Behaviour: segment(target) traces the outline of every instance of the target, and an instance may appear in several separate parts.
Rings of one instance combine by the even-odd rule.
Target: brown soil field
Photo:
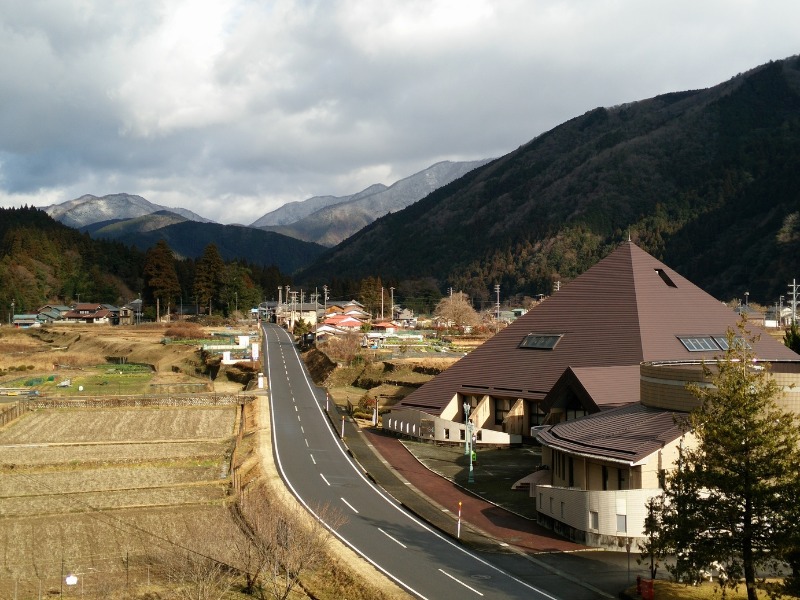
[[[0,428],[0,598],[35,598],[42,594],[77,592],[63,587],[62,572],[81,573],[87,598],[111,597],[110,588],[140,586],[155,576],[154,552],[192,542],[202,533],[210,552],[223,551],[224,540],[236,539],[238,533],[227,517],[230,488],[229,465],[237,422],[237,407],[193,407],[36,409]],[[209,380],[195,372],[202,369],[197,345],[162,344],[163,327],[88,327],[80,326],[23,331],[0,327],[0,387],[14,385],[22,379],[37,377],[78,377],[94,369],[102,374],[106,359],[152,365],[146,382],[158,386]],[[211,386],[214,392],[241,391],[242,385],[222,377]],[[106,393],[112,396],[119,386],[109,385]]]
[[[155,442],[140,444],[102,444],[70,445],[65,451],[66,445],[41,445],[31,444],[0,447],[0,469],[5,470],[22,467],[57,468],[68,470],[77,466],[85,467],[116,463],[155,463],[167,461],[217,461],[229,451],[230,443],[198,442],[173,443],[169,442]]]
[[[219,439],[232,436],[235,416],[235,408],[210,408],[206,407],[172,408],[162,408],[66,409],[33,411],[25,414],[10,428],[0,431],[0,447],[10,444],[129,442],[142,442]]]
[[[235,545],[243,540],[230,515],[239,486],[259,485],[278,498],[289,494],[270,465],[269,422],[257,418],[256,402],[246,406],[243,422],[246,434],[234,453],[239,421],[236,407],[45,408],[33,410],[0,427],[0,598],[82,597],[87,599],[157,599],[171,597],[170,574],[159,559],[166,554],[187,556],[188,550],[237,563]],[[21,385],[21,381],[35,377],[81,378],[88,372],[114,375],[111,369],[102,366],[105,359],[153,365],[148,381],[165,392],[172,386],[207,381],[196,345],[162,344],[163,326],[129,328],[107,327],[54,328],[25,332],[0,327],[0,388]],[[289,600],[348,598],[355,600],[408,597],[347,549],[334,542],[336,558],[322,572],[309,574],[309,594],[300,589],[293,591]],[[241,392],[243,385],[217,375],[210,388],[217,393]],[[91,395],[113,395],[123,384],[113,382],[90,390]],[[65,573],[77,574],[80,585],[65,586]],[[224,596],[229,600],[246,597],[233,590]],[[233,460],[239,474],[232,479],[230,469]],[[78,395],[74,385],[66,396]]]

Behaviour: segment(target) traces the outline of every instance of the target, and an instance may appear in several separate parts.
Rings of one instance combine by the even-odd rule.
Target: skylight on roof
[[[713,337],[709,336],[697,337],[685,337],[679,337],[679,339],[689,352],[706,351],[713,351],[720,350],[720,348],[716,343]]]
[[[557,344],[563,336],[563,334],[549,334],[529,333],[522,341],[519,346],[520,348],[541,349],[546,349],[550,350],[554,349]]]
[[[728,342],[726,336],[716,335],[703,335],[701,336],[678,336],[678,338],[685,347],[691,352],[728,350]],[[734,336],[734,344],[741,344],[749,348],[749,344],[740,336]]]
[[[713,338],[718,345],[723,350],[727,351],[729,347],[727,337],[725,336],[713,336]],[[744,338],[740,336],[734,336],[733,342],[736,347],[741,347],[750,348],[750,346]]]
[[[655,271],[664,282],[664,283],[670,287],[677,288],[676,284],[672,281],[668,274],[661,268],[656,268]]]

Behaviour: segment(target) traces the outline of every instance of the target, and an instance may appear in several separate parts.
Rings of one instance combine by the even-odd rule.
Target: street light
[[[15,301],[13,299],[10,304],[11,310],[9,316],[9,325],[13,324],[12,323],[14,312],[15,305]]]
[[[463,405],[466,423],[466,427],[465,454],[469,454],[469,464],[468,483],[474,483],[473,456],[473,424],[469,417],[471,407],[466,400]]]

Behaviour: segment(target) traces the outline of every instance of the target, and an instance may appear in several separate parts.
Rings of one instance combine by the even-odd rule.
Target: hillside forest
[[[224,261],[213,244],[208,244],[200,258],[177,258],[164,240],[146,250],[126,246],[121,243],[95,239],[55,221],[41,210],[32,207],[0,209],[0,313],[8,323],[12,301],[17,315],[32,311],[47,303],[71,305],[76,302],[105,303],[120,306],[138,298],[143,299],[144,318],[155,318],[156,302],[160,302],[162,315],[169,305],[174,310],[181,305],[192,306],[204,313],[227,315],[236,309],[247,310],[265,299],[268,292],[292,281],[274,266],[251,264],[241,260]]]

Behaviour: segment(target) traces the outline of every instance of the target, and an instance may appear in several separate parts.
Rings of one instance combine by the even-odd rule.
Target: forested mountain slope
[[[746,289],[752,299],[771,304],[800,273],[800,59],[796,57],[762,66],[710,89],[673,93],[615,107],[596,109],[548,131],[513,152],[441,188],[401,212],[383,217],[331,250],[298,277],[313,282],[334,274],[355,279],[371,274],[398,281],[434,276],[443,289],[450,286],[484,298],[494,283],[501,283],[504,295],[550,293],[556,281],[566,281],[587,269],[629,235],[636,243],[718,298],[741,296]]]

